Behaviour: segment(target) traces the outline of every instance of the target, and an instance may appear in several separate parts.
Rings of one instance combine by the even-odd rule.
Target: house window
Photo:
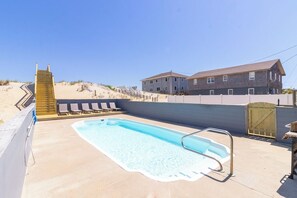
[[[193,85],[197,85],[197,79],[194,79],[193,81]]]
[[[281,75],[279,75],[279,82],[281,82]]]
[[[249,80],[255,80],[255,72],[249,72]]]
[[[158,80],[155,81],[158,82]]]
[[[272,82],[272,71],[270,71],[270,79]]]
[[[228,75],[223,75],[223,80],[224,82],[228,81]]]
[[[276,94],[279,94],[279,90],[277,88],[276,90]]]
[[[277,74],[275,72],[275,77],[274,79],[276,82],[277,78]]]
[[[165,90],[167,90],[167,87],[165,87]]]
[[[233,89],[228,89],[228,95],[233,95]]]
[[[175,85],[174,90],[177,90],[177,87]]]
[[[153,82],[151,79],[150,83],[152,84]]]
[[[254,88],[248,88],[248,94],[250,95],[254,95]]]
[[[165,77],[165,81],[168,81],[167,77],[166,79]]]
[[[207,80],[207,84],[211,84],[215,83],[215,78],[213,77],[208,77]]]
[[[157,87],[157,91],[160,91],[160,87]]]
[[[146,81],[144,81],[144,85],[146,85]]]
[[[183,90],[183,87],[180,88]]]
[[[175,78],[175,81],[177,81],[177,78]]]
[[[214,90],[210,90],[209,94],[212,95],[214,95]]]

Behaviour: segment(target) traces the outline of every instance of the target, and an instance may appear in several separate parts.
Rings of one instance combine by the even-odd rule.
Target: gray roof
[[[155,75],[144,79],[142,81],[157,79],[161,78],[170,77],[178,77],[187,78],[188,76],[180,74],[170,71],[171,72],[166,72]]]
[[[223,68],[212,70],[207,71],[199,72],[189,77],[188,79],[202,78],[215,76],[233,74],[238,73],[242,73],[254,71],[267,70],[274,66],[276,63],[280,71],[281,75],[286,75],[281,63],[279,59],[275,59],[277,60],[273,60],[255,63],[236,66],[231,67]]]

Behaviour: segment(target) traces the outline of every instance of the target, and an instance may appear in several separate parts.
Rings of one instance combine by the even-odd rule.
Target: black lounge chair
[[[99,108],[98,103],[91,103],[91,107],[94,112],[100,112],[103,110]]]
[[[111,111],[112,109],[107,107],[107,103],[101,103],[101,107],[103,111]]]
[[[60,104],[59,103],[58,108],[59,115],[63,115],[61,114],[67,115],[69,112],[67,105],[68,104]]]
[[[89,108],[89,104],[87,103],[82,103],[82,111],[85,113],[89,113],[93,112],[93,110]]]
[[[121,108],[117,108],[114,102],[110,102],[109,104],[111,109],[114,111],[118,111],[122,109]]]
[[[70,110],[73,114],[74,113],[80,114],[81,112],[82,111],[78,108],[78,104],[76,103],[71,103],[70,106]]]

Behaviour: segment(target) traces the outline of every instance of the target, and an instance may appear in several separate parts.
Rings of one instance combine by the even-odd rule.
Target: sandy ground
[[[0,86],[0,124],[7,121],[12,118],[15,114],[19,112],[19,111],[15,106],[15,105],[25,94],[25,92],[21,89],[19,88],[24,84],[22,83],[15,83],[11,82],[8,86]]]

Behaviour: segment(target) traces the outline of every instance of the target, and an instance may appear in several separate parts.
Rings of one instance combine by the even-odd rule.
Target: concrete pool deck
[[[234,168],[235,176],[224,181],[229,172],[229,161],[224,164],[224,173],[211,172],[210,174],[194,182],[188,181],[162,182],[155,181],[137,172],[127,172],[114,162],[91,145],[79,137],[71,125],[75,122],[82,120],[89,120],[106,118],[110,117],[123,118],[174,129],[188,133],[196,131],[196,128],[169,123],[156,121],[123,114],[96,118],[89,118],[38,122],[35,128],[33,140],[33,150],[36,160],[36,164],[28,168],[23,190],[22,198],[57,197],[158,197],[268,197],[296,197],[297,193],[297,178],[291,180],[287,178],[290,171],[290,160],[291,154],[289,149],[289,145],[280,144],[272,140],[243,136],[234,136]],[[215,134],[201,133],[201,135],[212,138],[216,141],[224,144],[229,147],[229,140],[227,136]],[[30,162],[32,165],[32,159],[30,156]]]

